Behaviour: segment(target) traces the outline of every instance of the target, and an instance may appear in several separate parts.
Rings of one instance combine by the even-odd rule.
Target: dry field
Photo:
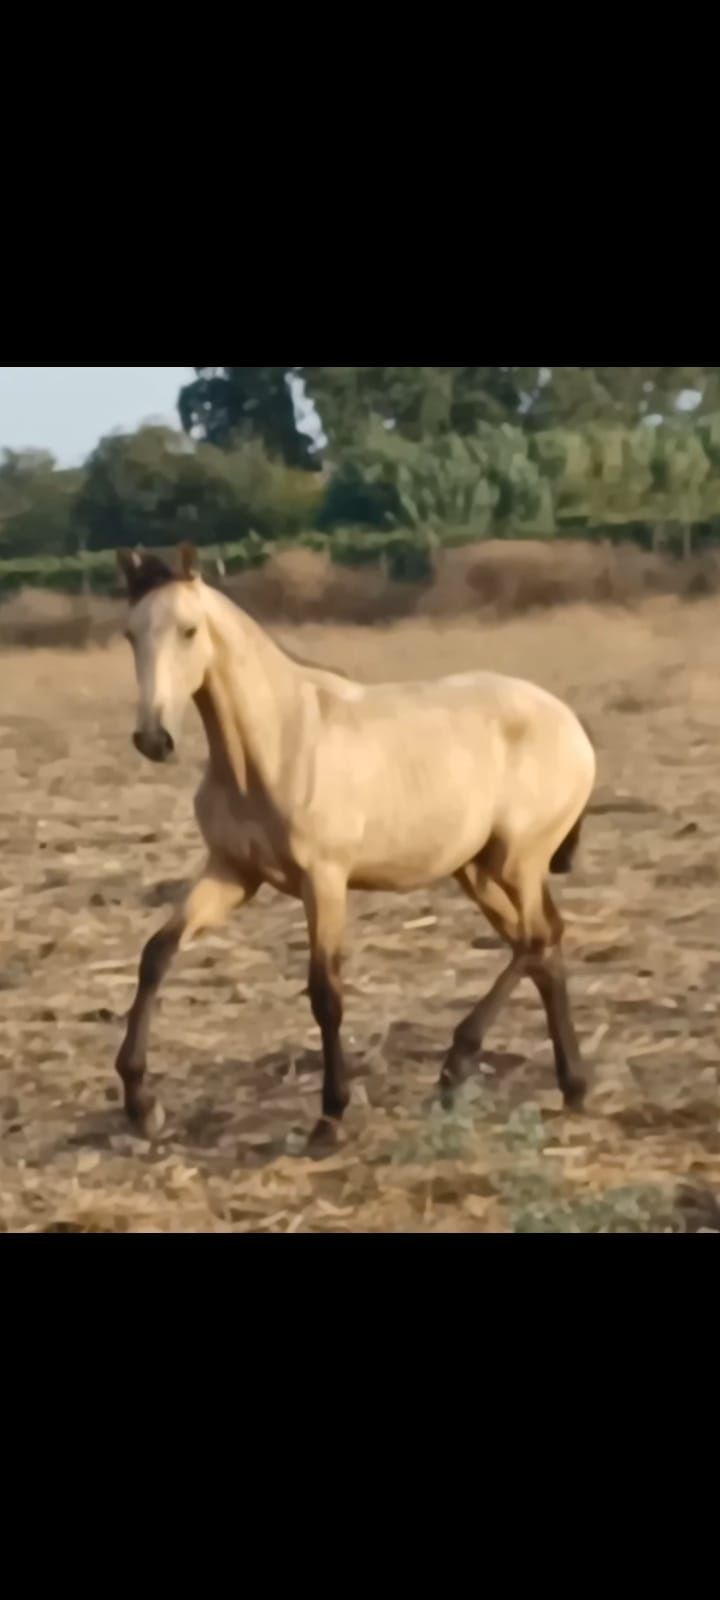
[[[132,1137],[123,1121],[113,1066],[142,944],[201,857],[190,804],[203,756],[200,729],[190,728],[182,760],[172,771],[143,765],[130,746],[135,685],[125,644],[86,650],[11,650],[3,653],[0,713],[0,979],[4,1016],[0,1047],[0,1229],[29,1231],[444,1232],[720,1231],[720,1043],[717,982],[720,971],[720,672],[717,601],[656,598],[633,612],[575,605],[504,621],[407,619],[380,626],[286,626],[277,632],[296,650],[362,677],[414,677],[487,665],[531,677],[566,697],[589,722],[599,750],[599,788],[574,877],[561,881],[577,1027],[597,1077],[585,1116],[562,1114],[539,1004],[531,986],[520,990],[500,1021],[482,1070],[453,1115],[440,1112],[432,1095],[444,1049],[459,1017],[488,986],[503,959],[488,929],[452,884],[405,898],[357,896],[352,903],[345,1034],[356,1074],[344,1148],[324,1163],[310,1163],[300,1151],[318,1106],[320,1057],[305,995],[306,942],[301,909],[267,891],[229,927],[199,941],[172,969],[157,1015],[151,1069],[169,1118],[162,1142],[152,1147]]]

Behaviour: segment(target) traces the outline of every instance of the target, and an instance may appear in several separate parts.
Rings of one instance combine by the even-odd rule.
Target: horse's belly
[[[453,875],[477,855],[487,841],[492,824],[490,807],[477,802],[472,805],[465,803],[446,804],[433,813],[432,808],[419,806],[417,817],[399,820],[397,825],[368,826],[350,873],[351,886],[359,888],[411,890]]]

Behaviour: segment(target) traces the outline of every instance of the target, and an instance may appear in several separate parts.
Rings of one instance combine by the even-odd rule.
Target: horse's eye
[[[197,627],[193,626],[183,629],[183,637],[188,641],[193,639],[197,633]]]

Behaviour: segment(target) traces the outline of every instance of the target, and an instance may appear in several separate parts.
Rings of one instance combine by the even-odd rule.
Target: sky
[[[194,373],[191,367],[134,366],[0,366],[0,449],[34,447],[50,450],[62,465],[76,465],[88,455],[101,436],[117,428],[130,429],[149,419],[161,419],[178,427],[176,404],[179,389]]]

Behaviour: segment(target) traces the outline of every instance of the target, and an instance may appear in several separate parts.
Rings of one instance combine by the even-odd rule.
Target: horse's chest
[[[237,863],[238,867],[256,873],[279,888],[289,888],[295,875],[286,832],[280,818],[272,815],[252,797],[205,782],[196,795],[195,808],[198,824],[209,850]]]

